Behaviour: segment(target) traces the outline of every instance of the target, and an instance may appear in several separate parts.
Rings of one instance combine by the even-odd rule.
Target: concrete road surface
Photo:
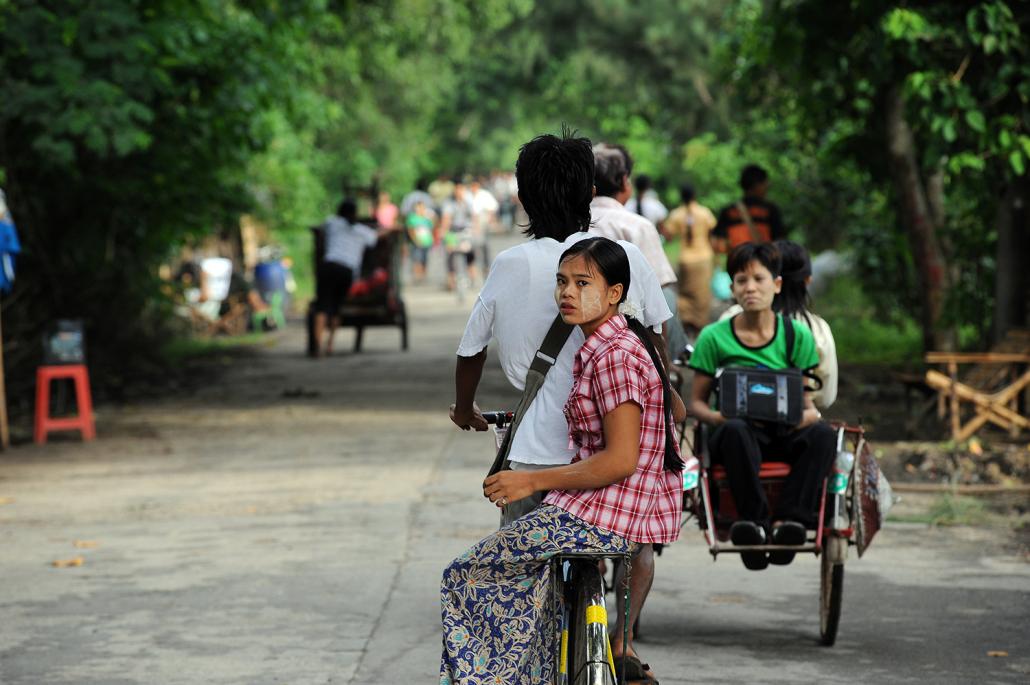
[[[0,453],[0,681],[3,685],[257,683],[435,683],[440,647],[438,580],[445,563],[496,526],[497,512],[480,496],[480,482],[491,459],[491,436],[459,432],[445,418],[452,391],[453,355],[468,307],[432,286],[407,290],[412,322],[411,350],[402,354],[396,329],[370,330],[362,355],[345,353],[322,361],[307,360],[299,327],[269,337],[271,345],[228,364],[223,374],[195,393],[131,406],[99,408],[97,442],[66,440]],[[842,625],[835,648],[817,646],[818,565],[814,557],[760,573],[747,572],[735,557],[711,561],[695,528],[662,556],[637,647],[664,683],[1025,683],[1030,681],[1030,564],[1010,532],[997,529],[940,529],[898,524],[883,531],[865,558],[847,563]],[[482,407],[512,407],[514,396],[492,365],[482,391]],[[343,331],[339,346],[346,349],[353,334]]]

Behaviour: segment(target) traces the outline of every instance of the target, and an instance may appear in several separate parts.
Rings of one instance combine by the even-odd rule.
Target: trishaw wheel
[[[843,558],[834,548],[840,545],[846,545],[847,541],[835,536],[829,536],[821,555],[820,604],[820,630],[821,644],[825,646],[831,646],[835,643],[841,614],[844,573],[844,563],[834,563],[833,559]]]

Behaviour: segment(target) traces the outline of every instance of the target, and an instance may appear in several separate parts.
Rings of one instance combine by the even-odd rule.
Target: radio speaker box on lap
[[[804,377],[799,369],[772,370],[753,368],[731,368],[724,369],[718,379],[719,407],[720,413],[727,418],[738,418],[790,426],[795,426],[801,421],[803,408]]]

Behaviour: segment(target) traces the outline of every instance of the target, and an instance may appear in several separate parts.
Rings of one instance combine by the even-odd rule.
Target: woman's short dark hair
[[[727,265],[726,269],[731,278],[740,272],[745,271],[752,261],[756,261],[768,269],[774,278],[781,275],[782,264],[780,254],[773,243],[758,243],[748,242],[739,245],[731,251],[727,259]]]
[[[775,297],[772,305],[774,310],[786,316],[794,318],[799,317],[807,318],[807,311],[810,301],[806,280],[811,274],[811,263],[809,255],[805,248],[795,242],[787,240],[780,240],[773,243],[781,257],[781,276],[783,280],[781,290]]]
[[[529,219],[525,234],[537,238],[549,237],[561,241],[576,232],[588,230],[590,225],[590,204],[593,194],[594,159],[589,138],[576,137],[576,132],[563,127],[560,137],[548,134],[539,136],[522,146],[516,165],[518,196]]]
[[[621,302],[625,301],[629,290],[631,275],[628,257],[623,247],[616,242],[604,237],[597,236],[583,239],[578,241],[564,251],[559,260],[559,265],[572,257],[583,256],[596,267],[609,286],[622,283],[623,288]]]
[[[689,204],[695,199],[696,195],[694,187],[690,183],[685,183],[680,186],[679,192],[682,204]]]
[[[593,154],[595,163],[594,184],[599,196],[613,196],[622,190],[625,180],[632,172],[633,161],[628,151],[622,146],[617,144],[599,143],[593,147]]]

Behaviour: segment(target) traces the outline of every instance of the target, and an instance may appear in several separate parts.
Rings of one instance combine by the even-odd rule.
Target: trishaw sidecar
[[[699,464],[696,478],[690,473],[685,479],[684,510],[688,518],[694,516],[704,534],[713,558],[724,553],[738,554],[747,551],[787,551],[816,554],[821,560],[819,615],[821,644],[829,646],[835,643],[841,614],[844,568],[849,545],[857,545],[860,557],[880,526],[880,513],[876,505],[882,494],[878,489],[888,487],[881,478],[861,427],[833,424],[837,434],[837,458],[829,476],[824,482],[817,528],[809,531],[805,544],[794,546],[770,545],[740,546],[729,543],[729,529],[737,517],[725,470],[720,465],[712,465],[708,454],[706,429],[703,425],[695,432],[694,443]],[[766,491],[770,507],[774,509],[791,466],[785,462],[765,461],[761,466],[759,477]]]

